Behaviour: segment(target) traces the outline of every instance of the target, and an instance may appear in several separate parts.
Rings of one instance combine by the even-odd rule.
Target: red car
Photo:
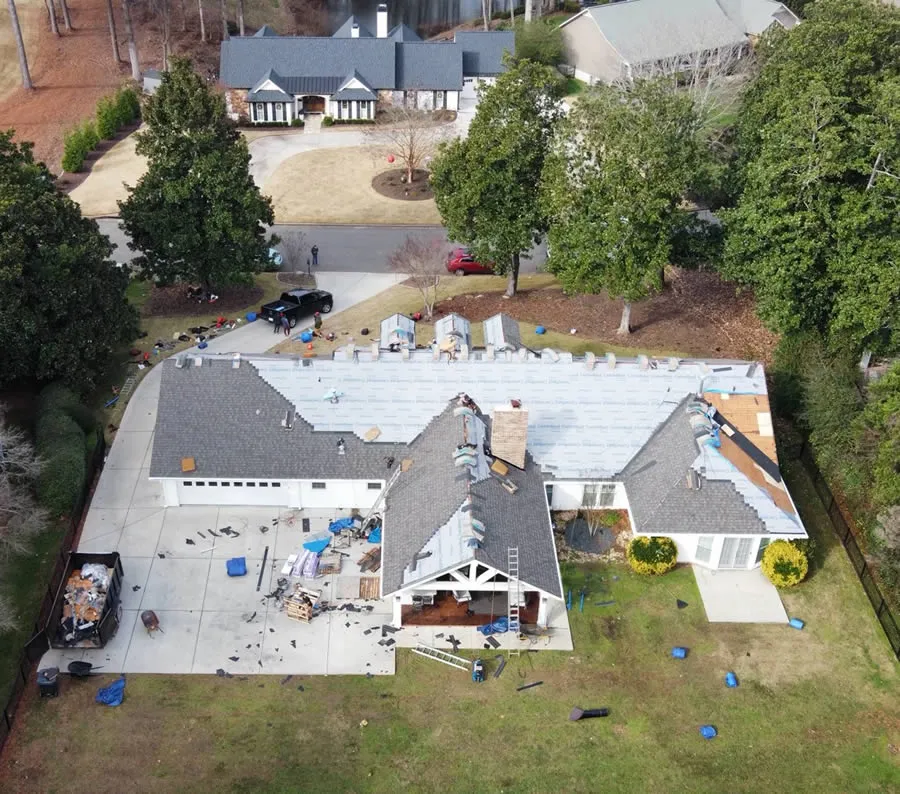
[[[466,248],[457,248],[449,253],[446,267],[449,272],[458,276],[464,276],[469,274],[484,275],[493,275],[493,270],[491,266],[481,264],[475,260]]]

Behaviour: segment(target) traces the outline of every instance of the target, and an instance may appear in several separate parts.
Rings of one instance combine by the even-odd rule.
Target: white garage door
[[[280,481],[267,481],[203,480],[180,480],[177,485],[180,505],[229,505],[252,506],[289,506],[290,502],[288,483]]]
[[[464,78],[462,91],[460,95],[461,99],[476,99],[477,95],[476,91],[477,87],[477,82],[475,78]]]

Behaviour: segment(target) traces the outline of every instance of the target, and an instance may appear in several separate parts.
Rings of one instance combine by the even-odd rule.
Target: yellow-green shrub
[[[645,575],[659,575],[667,572],[675,566],[677,557],[677,549],[674,542],[670,538],[664,537],[650,537],[641,536],[631,539],[627,551],[627,558],[633,570],[637,573]]]
[[[762,570],[769,580],[777,587],[789,587],[794,586],[803,581],[808,572],[808,561],[806,553],[790,542],[785,540],[778,540],[766,546],[761,563]]]

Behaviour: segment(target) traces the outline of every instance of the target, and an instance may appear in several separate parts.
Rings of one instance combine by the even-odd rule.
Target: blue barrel
[[[734,672],[727,672],[725,678],[725,682],[727,687],[734,688],[738,686],[738,682],[736,676]]]
[[[257,319],[257,314],[254,312],[248,312],[246,315],[246,320],[249,322],[255,322]]]
[[[300,337],[301,341],[307,343],[312,341],[313,337],[312,331],[306,330],[301,333]]]
[[[545,334],[546,330],[544,326],[540,325],[536,327],[535,332],[536,334],[541,335]]]
[[[789,621],[789,625],[793,628],[801,630],[805,627],[805,622],[798,618],[791,618]]]
[[[672,647],[671,656],[677,659],[683,659],[687,657],[688,649],[680,646]]]
[[[702,725],[699,730],[701,736],[705,739],[709,740],[717,736],[717,732],[713,725]]]

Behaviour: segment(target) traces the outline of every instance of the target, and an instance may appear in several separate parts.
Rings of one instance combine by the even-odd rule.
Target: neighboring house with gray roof
[[[453,315],[454,344],[414,345],[386,351],[383,337],[364,347],[344,346],[328,358],[181,355],[164,362],[149,477],[161,481],[165,505],[249,505],[383,514],[381,594],[394,599],[394,622],[400,625],[425,598],[451,604],[487,593],[520,603],[528,621],[546,622],[548,605],[563,598],[549,511],[621,510],[636,535],[667,535],[677,544],[679,561],[715,568],[754,568],[771,540],[807,537],[779,471],[763,366],[748,362],[582,356],[506,345],[505,317],[490,318],[484,328],[485,348],[471,348],[469,323]],[[395,331],[401,314],[382,322],[381,337]],[[518,575],[512,576],[510,548],[518,553]]]
[[[753,40],[774,24],[789,30],[799,23],[799,18],[781,3],[769,0],[627,0],[585,9],[560,25],[567,64],[574,69],[575,77],[588,83],[603,82],[609,83],[642,75],[673,72],[697,63],[719,59],[729,63],[749,50]]]
[[[458,110],[460,95],[473,96],[476,83],[490,83],[504,70],[503,53],[514,51],[514,34],[510,31],[459,33],[451,42],[425,42],[406,24],[387,29],[387,6],[379,6],[375,35],[351,15],[331,37],[278,36],[266,25],[252,37],[234,37],[220,44],[220,80],[226,90],[226,100],[230,116],[257,124],[272,123],[288,124],[309,114],[324,114],[340,120],[372,120],[379,109],[401,103],[425,109]]]

